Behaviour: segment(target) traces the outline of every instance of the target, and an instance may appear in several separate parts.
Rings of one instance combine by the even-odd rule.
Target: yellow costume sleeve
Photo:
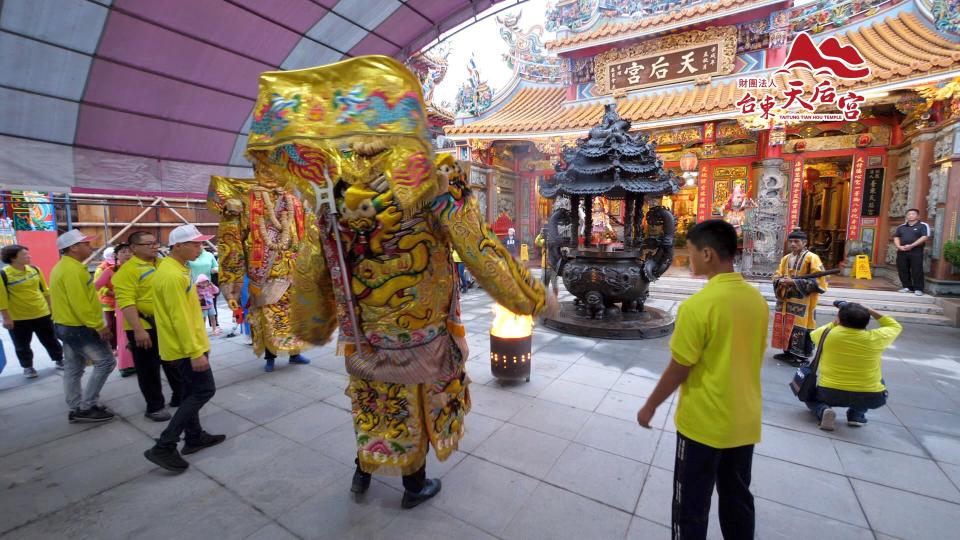
[[[499,303],[514,313],[525,315],[539,314],[545,304],[545,291],[541,283],[530,275],[529,271],[515,260],[483,220],[477,202],[466,188],[451,184],[451,191],[462,196],[458,199],[451,193],[440,194],[434,201],[432,209],[450,243],[459,254],[465,265],[485,290]]]
[[[249,189],[256,182],[251,179],[241,179],[218,176],[212,176],[208,192],[208,208],[221,216],[217,237],[218,245],[219,282],[224,296],[229,300],[239,300],[245,271],[243,207],[243,198],[247,196]]]
[[[316,345],[321,345],[329,341],[338,324],[333,286],[328,266],[319,237],[319,229],[316,217],[312,213],[308,213],[305,222],[304,240],[297,257],[293,271],[293,289],[295,293],[291,299],[291,319],[294,333],[298,338]]]

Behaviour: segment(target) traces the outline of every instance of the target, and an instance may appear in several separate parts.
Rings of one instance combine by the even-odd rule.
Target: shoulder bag
[[[810,365],[797,368],[792,380],[789,384],[790,388],[800,401],[805,402],[814,401],[816,397],[817,379],[817,370],[822,353],[826,338],[832,328],[826,328],[821,337],[813,360]]]

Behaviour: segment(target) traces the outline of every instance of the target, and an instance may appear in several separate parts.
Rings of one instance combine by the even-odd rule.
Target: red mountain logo
[[[831,75],[839,78],[850,79],[860,79],[870,75],[871,69],[857,49],[850,45],[842,46],[836,37],[829,37],[823,40],[818,47],[806,32],[801,32],[796,37],[791,45],[785,65],[775,73],[788,73],[791,69],[800,68],[807,69],[817,75]]]

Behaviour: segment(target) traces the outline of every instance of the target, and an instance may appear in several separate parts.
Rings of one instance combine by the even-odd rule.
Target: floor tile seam
[[[22,524],[7,530],[0,530],[0,538],[9,534],[46,518],[63,510],[63,509],[76,504],[75,502],[68,501],[66,505],[47,512],[36,515],[28,521]],[[87,499],[91,499],[99,496],[106,492],[120,487],[137,480],[150,474],[154,471],[155,467],[146,470],[146,471],[127,480],[107,487],[85,497]]]
[[[538,478],[527,473],[478,455],[467,453],[472,457],[521,475],[536,481],[540,484],[548,485],[574,495],[602,505],[608,508],[627,515],[633,517],[633,513],[622,509],[605,502],[554,483],[544,478]],[[522,508],[529,500],[529,498],[538,486],[535,486],[523,503],[517,506],[518,509]],[[546,474],[554,467],[559,459],[559,456],[551,465]],[[507,529],[516,517],[515,515],[508,524]],[[646,474],[642,485],[645,486],[646,482]]]
[[[295,393],[299,395],[304,397],[311,398],[315,401],[321,401],[330,397],[334,395],[342,394],[342,392],[335,393],[325,397],[321,398],[317,398],[313,395],[308,394],[301,390],[297,390],[285,387],[278,384],[267,382],[267,384],[275,388]]]
[[[880,450],[916,458],[929,459],[922,456],[905,452],[898,450],[894,450],[860,442],[848,440],[831,436],[826,434],[808,432],[786,426],[779,425],[766,422],[762,422],[762,424],[806,435],[823,438],[832,441],[838,441],[875,450]],[[855,429],[869,429],[868,427]],[[905,429],[910,430],[904,426]]]
[[[945,499],[939,496],[932,495],[928,493],[923,493],[915,490],[887,484],[874,480],[862,478],[857,476],[845,475],[849,479],[871,484],[898,491],[942,502],[957,507],[958,512],[960,512],[960,497],[956,500]]]
[[[298,446],[305,448],[312,451],[317,451],[322,453],[322,451],[316,449],[303,442],[292,439],[285,435],[264,424],[256,426],[267,430],[274,434],[279,436],[294,443]],[[312,440],[314,440],[320,437],[329,434],[341,427],[339,425],[317,434]],[[247,433],[256,428],[253,428],[243,433]],[[274,421],[271,420],[269,423]]]
[[[922,411],[937,412],[956,416],[960,417],[960,412],[946,411],[942,409],[938,409],[927,407],[906,403],[898,403],[895,401],[891,403],[887,403],[888,409],[890,405],[897,406],[901,406],[908,407],[921,410]],[[947,398],[951,402],[954,400]],[[897,417],[899,421],[899,417],[894,413]],[[890,410],[893,412],[893,409]]]
[[[88,459],[94,458],[103,453],[115,451],[139,443],[135,441],[104,449],[98,449],[96,454],[83,459],[80,461],[60,466],[56,468],[47,468],[45,472],[50,473],[58,472],[60,471],[77,465]],[[59,441],[77,435],[79,435],[97,427],[96,425],[91,424],[90,428],[83,431],[71,434],[69,436],[54,440],[42,444],[48,444]],[[147,442],[152,439],[149,435],[139,430],[138,431],[142,434],[147,436],[148,440]],[[0,457],[0,460],[5,459],[14,454],[7,454],[9,455]],[[29,450],[36,447],[26,448],[25,451]]]
[[[202,465],[192,464],[191,467],[220,487],[258,512],[267,520],[266,524],[262,525],[250,534],[254,533],[271,523],[275,524],[285,531],[289,533],[296,538],[301,539],[303,538],[290,530],[268,514],[256,504],[240,494],[207,472],[203,470]],[[146,473],[148,474],[155,469],[151,469]]]
[[[796,506],[792,504],[779,501],[759,495],[751,491],[755,499],[759,499],[795,509],[803,512],[813,514],[828,519],[853,526],[862,529],[871,530],[873,529],[865,529],[862,525],[858,525],[838,518],[826,515],[807,509]],[[651,464],[650,468],[659,470],[668,473],[672,476],[674,472],[659,466]],[[639,517],[644,517],[637,514],[633,514]],[[651,521],[649,518],[643,518]]]
[[[611,418],[623,421],[630,422],[630,420],[625,420],[624,418],[605,413],[594,409],[593,414],[596,414],[604,416],[608,418]],[[666,424],[669,420],[668,417],[662,427],[652,426],[662,431],[666,431]],[[607,397],[605,395],[604,399]],[[601,404],[602,402],[604,400],[601,400]],[[584,408],[580,410],[585,410]],[[599,403],[598,406],[599,408]]]
[[[863,516],[875,540],[877,536],[873,525],[860,498],[859,494],[853,484],[853,480],[847,475],[846,480],[852,491]],[[837,445],[831,445],[833,447],[836,457],[843,468],[843,461],[836,446]]]
[[[17,453],[37,448],[37,447],[67,438],[74,435],[87,431],[96,427],[96,425],[91,423],[83,426],[80,430],[47,440],[21,448],[19,448],[11,452],[3,454],[0,454],[0,460],[7,458]]]

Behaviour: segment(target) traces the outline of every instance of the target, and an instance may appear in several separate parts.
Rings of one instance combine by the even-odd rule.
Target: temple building
[[[630,0],[560,0],[547,14],[546,30],[557,32],[553,40],[543,43],[543,27],[521,30],[516,16],[501,17],[501,36],[511,45],[507,63],[515,70],[512,82],[482,103],[474,99],[445,130],[447,138],[456,141],[458,157],[474,162],[476,185],[483,193],[488,220],[515,225],[522,242],[531,243],[549,216],[552,202],[539,196],[537,187],[556,170],[564,151],[602,119],[605,104],[614,103],[620,115],[651,137],[665,166],[686,178],[684,189],[661,200],[677,217],[679,246],[689,225],[710,218],[728,219],[744,234],[743,266],[762,276],[782,253],[785,231],[802,228],[827,267],[850,266],[854,255],[868,254],[875,274],[895,278],[895,250],[891,236],[909,208],[917,208],[934,233],[926,249],[925,269],[931,293],[960,293],[960,271],[944,258],[944,243],[957,240],[960,205],[960,173],[951,165],[960,159],[960,137],[956,136],[960,105],[960,15],[955,2],[919,0],[834,0],[796,5],[791,1],[749,0],[689,0],[681,2]],[[622,203],[612,200],[601,205],[613,227],[623,216]]]

